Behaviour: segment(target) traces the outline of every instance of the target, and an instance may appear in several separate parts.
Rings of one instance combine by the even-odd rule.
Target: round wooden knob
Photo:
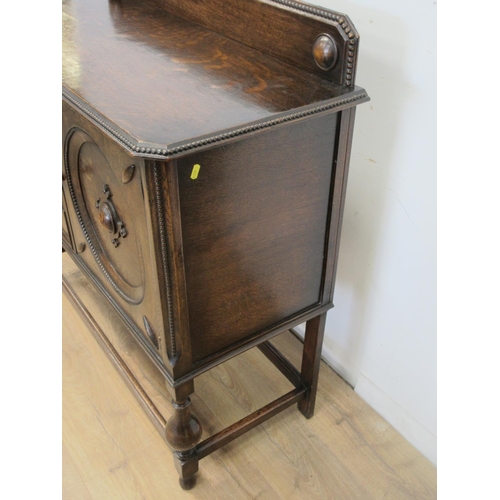
[[[107,229],[109,233],[116,233],[116,226],[114,216],[114,211],[111,206],[108,202],[102,202],[99,207],[99,220],[102,225]]]
[[[337,48],[335,43],[333,39],[330,35],[324,34],[320,34],[316,39],[313,45],[313,49],[312,50],[314,59],[319,68],[323,70],[327,71],[333,68],[337,60]]]

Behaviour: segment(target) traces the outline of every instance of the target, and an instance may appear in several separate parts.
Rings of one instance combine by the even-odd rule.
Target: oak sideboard
[[[313,416],[326,314],[332,306],[342,218],[356,106],[369,99],[365,91],[354,84],[360,37],[348,16],[301,2],[284,0],[63,0],[62,246],[88,280],[122,318],[131,334],[164,378],[172,398],[173,416],[158,428],[172,449],[182,488],[194,486],[199,460],[294,403],[306,418]],[[202,424],[189,406],[196,376],[255,346],[293,383],[295,389],[231,426],[201,441]],[[270,341],[273,337],[306,321],[302,366],[294,367]]]

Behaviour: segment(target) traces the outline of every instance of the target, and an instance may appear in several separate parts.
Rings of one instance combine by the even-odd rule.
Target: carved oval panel
[[[124,185],[122,179],[123,165],[113,168],[103,152],[90,135],[78,128],[73,128],[68,134],[65,144],[65,163],[66,175],[71,198],[81,228],[84,234],[91,252],[101,272],[121,298],[131,304],[138,304],[143,300],[145,279],[141,241],[134,230],[134,226],[137,210],[132,210],[138,200],[142,201],[141,187],[137,175],[135,181]]]

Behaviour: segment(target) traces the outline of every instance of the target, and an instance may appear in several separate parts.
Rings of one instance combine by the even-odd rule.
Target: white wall
[[[350,17],[360,34],[361,39],[356,83],[367,90],[372,100],[358,107],[356,121],[334,303],[335,307],[328,315],[323,353],[324,358],[348,381],[363,398],[428,458],[436,464],[436,2],[431,0],[310,0],[310,2],[345,13]]]

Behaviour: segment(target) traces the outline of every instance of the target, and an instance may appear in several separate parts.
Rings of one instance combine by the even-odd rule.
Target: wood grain
[[[351,85],[355,71],[355,59],[354,54],[348,59],[348,51],[359,42],[358,33],[346,15],[305,3],[281,0],[245,0],[229,1],[207,0],[200,2],[193,0],[154,0],[156,4],[162,6],[167,10],[224,35],[284,61],[342,85]],[[312,46],[317,36],[327,32],[335,44],[341,57],[330,71],[324,71],[316,65],[312,56]],[[346,74],[348,67],[353,71]],[[247,29],[250,22],[253,29]]]
[[[183,489],[193,487],[199,460],[224,446],[221,452],[233,449],[233,439],[255,428],[266,429],[265,421],[296,403],[307,418],[313,415],[317,387],[323,326],[331,301],[353,120],[351,108],[369,99],[363,89],[354,87],[358,35],[347,17],[292,0],[143,0],[64,0],[63,99],[63,247],[95,289],[89,289],[75,270],[68,271],[80,292],[74,294],[66,279],[64,286],[97,340],[172,449]],[[107,471],[129,471],[132,492],[148,487],[126,458],[150,453],[133,413],[122,412],[117,425],[111,429],[118,400],[92,388],[102,368],[90,372],[90,344],[78,342],[67,352],[69,366],[85,362],[80,390],[66,395],[78,412],[64,415],[67,432],[83,435],[83,442],[64,440],[71,461],[89,490],[97,491],[104,462],[113,464]],[[244,359],[254,359],[255,353],[241,354],[306,320],[308,325],[300,380],[291,366],[281,363],[270,345],[264,352],[276,365],[255,370],[264,357],[259,351],[246,380],[238,381]],[[272,441],[285,458],[285,473],[268,481],[273,494],[291,485],[298,470],[307,484],[312,466],[324,460],[326,447],[319,441],[320,455],[316,457],[309,446],[305,427],[296,433],[304,438],[288,444],[282,428]],[[324,497],[331,479],[338,485],[338,498],[367,497],[366,487],[353,479],[357,473],[335,457],[336,473],[321,471],[320,480],[306,495]],[[260,495],[247,477],[260,477],[259,465],[252,469],[240,463],[233,475],[251,497]],[[277,365],[297,387],[288,392],[266,387]],[[124,322],[143,353],[129,346],[126,333],[111,341],[102,328],[114,332],[116,323]],[[196,445],[203,433],[195,406],[204,412],[211,438]],[[193,396],[195,377],[210,394]],[[218,398],[219,384],[232,396],[229,402]],[[86,303],[96,303],[100,320],[96,322]],[[161,387],[166,380],[172,400],[173,412]],[[312,44],[323,38],[322,44],[314,62]],[[98,460],[81,459],[97,448]],[[105,310],[102,300],[116,312],[113,320]],[[98,434],[89,433],[87,422],[98,425]],[[266,456],[262,463],[271,469],[273,456]],[[164,376],[160,385],[154,369]]]
[[[189,317],[194,363],[198,362],[237,342],[309,307],[320,304],[320,299],[327,228],[335,135],[338,115],[332,114],[286,126],[228,146],[216,148],[178,160],[177,164]],[[189,178],[194,164],[202,165],[196,181]],[[301,142],[307,144],[307,148],[294,147]]]
[[[70,303],[64,295],[63,300],[63,488],[65,500],[151,499],[158,500],[184,498],[213,499],[216,490],[218,499],[301,499],[308,498],[363,499],[436,499],[436,469],[410,445],[383,419],[356,395],[353,390],[322,362],[314,419],[305,420],[295,407],[290,408],[203,459],[196,488],[190,493],[180,490],[170,451]],[[191,406],[205,426],[203,439],[217,432],[290,390],[292,386],[257,349],[252,349],[197,378]],[[89,285],[68,256],[63,254],[64,273],[80,293],[87,293],[86,304],[108,335],[121,335],[132,362],[140,352],[116,312],[100,299],[98,293]],[[173,412],[165,385],[146,355],[142,354],[144,363],[137,367],[139,377],[167,418]],[[288,332],[272,341],[296,366],[300,366],[302,344]]]
[[[129,2],[98,0],[65,0],[64,5],[63,85],[116,126],[137,140],[164,145],[173,145],[264,119],[299,108],[350,96],[355,92],[354,86],[346,87],[330,82],[306,70],[294,67],[260,51],[144,2]],[[303,40],[301,31],[295,26],[293,30],[296,43],[302,40],[306,51],[310,51],[313,41]],[[263,12],[269,10],[285,15],[285,11],[252,1]],[[206,2],[201,2],[200,9],[210,8]]]

